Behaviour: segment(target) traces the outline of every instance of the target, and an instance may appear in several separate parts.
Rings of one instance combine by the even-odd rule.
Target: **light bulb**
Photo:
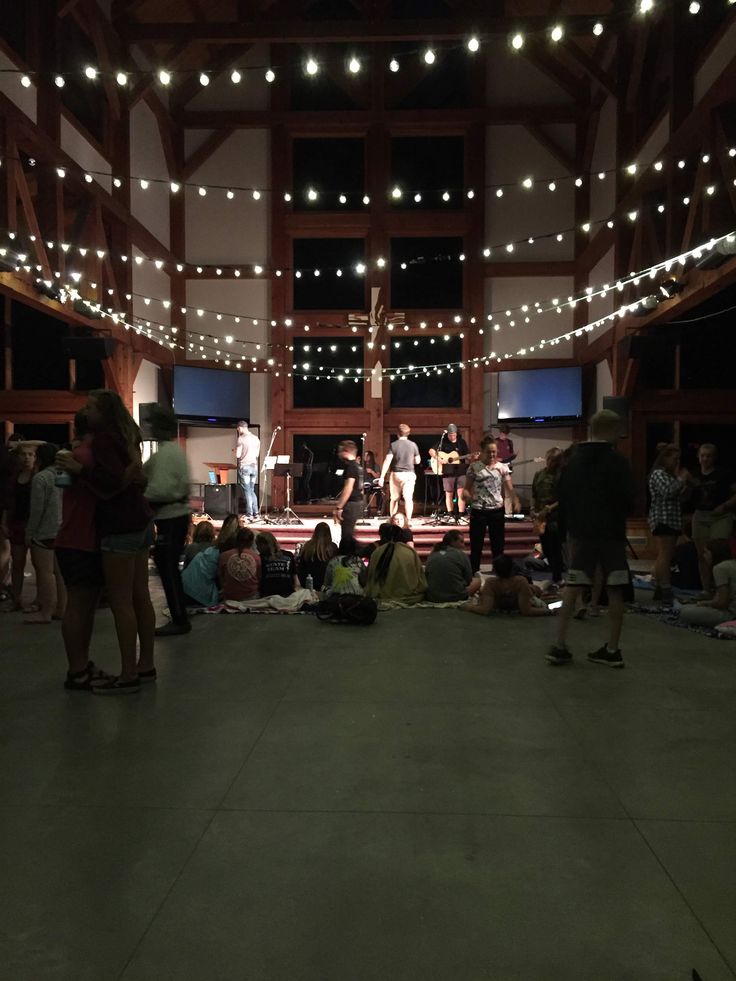
[[[206,188],[202,186],[201,185],[198,189],[198,191],[199,195],[203,197],[206,196],[207,192]]]
[[[272,69],[268,69],[265,74],[265,80],[270,84],[274,82],[276,77],[275,73]]]
[[[348,64],[348,70],[353,74],[358,74],[361,69],[361,64],[358,58],[352,57]]]
[[[309,58],[306,63],[305,69],[308,75],[314,76],[318,73],[319,69],[319,65],[313,58]]]
[[[431,49],[427,49],[424,54],[424,60],[427,65],[431,65],[435,63],[436,57],[435,52]]]
[[[257,189],[253,189],[252,194],[253,199],[257,201],[258,200],[260,200],[261,196],[261,192]]]
[[[171,74],[167,71],[165,69],[161,69],[158,74],[159,81],[161,85],[166,86],[170,85],[171,79]]]
[[[386,264],[386,259],[382,257],[378,257],[376,265],[380,268],[384,268]]]
[[[308,200],[312,201],[316,201],[318,197],[318,194],[316,190],[310,187],[307,192],[307,196]]]
[[[442,200],[448,203],[450,199],[450,195],[448,191],[445,191],[442,195]]]
[[[65,84],[65,80],[62,75],[57,75],[55,78],[55,85],[59,88],[63,88]]]
[[[417,203],[421,203],[422,199],[422,197],[421,193],[417,192],[414,195],[414,202]]]
[[[471,200],[475,197],[475,193],[473,189],[468,189],[466,194],[467,198]]]
[[[171,193],[177,194],[180,189],[180,184],[176,182],[171,182],[170,187]]]
[[[238,69],[234,69],[231,73],[231,82],[234,84],[238,84],[241,82],[242,76]]]
[[[87,79],[94,80],[97,76],[97,71],[95,67],[91,66],[88,66],[84,68],[84,73]]]
[[[524,36],[520,33],[516,33],[511,40],[511,46],[517,51],[521,49],[524,45]]]
[[[199,76],[199,80],[200,84],[204,87],[208,86],[210,81],[208,74],[202,71]]]
[[[471,37],[467,42],[467,47],[470,52],[474,53],[478,51],[480,47],[480,43],[477,37]]]
[[[503,189],[499,187],[499,188],[496,189],[496,196],[499,198],[503,197],[504,193]]]
[[[394,58],[389,62],[389,67],[390,71],[394,73],[398,72],[400,67],[398,61]]]
[[[394,186],[391,192],[392,199],[399,200],[402,196],[402,192],[400,187]]]
[[[145,179],[141,179],[140,182],[140,186],[142,190],[147,190],[149,186],[149,182]]]
[[[553,27],[550,33],[550,37],[553,42],[558,42],[563,39],[564,31],[562,26],[558,24]]]
[[[553,193],[556,189],[556,183],[553,181],[548,184],[548,190]]]
[[[356,274],[361,275],[366,272],[365,271],[366,267],[365,267],[364,263],[360,262],[356,264],[355,269]]]
[[[533,186],[533,179],[530,177],[526,177],[522,182],[522,186],[526,189],[531,189]]]
[[[116,75],[116,80],[118,85],[122,87],[126,86],[128,81],[128,77],[126,73],[122,71],[118,71]]]
[[[645,14],[649,12],[653,9],[654,5],[654,0],[640,0],[639,5],[639,11],[641,14]]]
[[[593,26],[593,33],[596,37],[602,35],[604,29],[602,23],[598,22]]]
[[[31,87],[31,80],[29,76],[24,74],[21,78],[21,85],[26,88]]]
[[[369,195],[364,195],[362,199],[363,204],[366,206],[370,204],[370,199]]]
[[[229,200],[233,200],[235,196],[234,192],[230,189],[228,189],[226,193],[226,198]]]
[[[342,194],[339,197],[339,203],[343,205],[347,203],[347,199],[346,195]]]

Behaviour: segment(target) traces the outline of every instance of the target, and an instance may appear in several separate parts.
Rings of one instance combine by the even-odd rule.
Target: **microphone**
[[[367,433],[362,433],[361,436],[362,439],[366,439],[367,435]]]
[[[281,430],[283,428],[279,425],[278,425],[275,430],[277,432]]]

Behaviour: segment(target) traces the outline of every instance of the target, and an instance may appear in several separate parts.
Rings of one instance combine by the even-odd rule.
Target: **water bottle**
[[[314,581],[311,573],[307,575],[305,582],[305,588],[309,590],[314,590]]]

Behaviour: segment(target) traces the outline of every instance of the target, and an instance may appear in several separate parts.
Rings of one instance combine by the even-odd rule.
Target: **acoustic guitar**
[[[437,455],[430,458],[430,467],[434,475],[441,473],[440,467],[445,464],[454,464],[469,460],[477,460],[480,456],[479,452],[470,453],[460,457],[456,450],[449,453],[439,452]],[[516,460],[509,465],[514,468],[533,463],[545,463],[544,457],[536,457],[520,461]]]

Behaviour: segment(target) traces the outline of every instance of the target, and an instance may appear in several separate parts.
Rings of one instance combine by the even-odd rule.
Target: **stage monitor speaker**
[[[232,513],[238,514],[238,486],[233,484],[204,485],[204,511],[213,518],[221,519]]]
[[[70,337],[62,339],[62,352],[68,359],[96,361],[108,359],[113,355],[117,342],[114,338],[106,336],[96,337]]]
[[[625,397],[613,396],[604,396],[602,400],[602,408],[616,413],[621,418],[621,427],[619,435],[624,438],[628,437],[629,425],[629,416],[630,408],[629,399]]]
[[[150,441],[154,439],[151,423],[151,413],[159,404],[155,402],[153,403],[140,403],[138,407],[138,420],[141,433],[141,438],[145,441]]]

